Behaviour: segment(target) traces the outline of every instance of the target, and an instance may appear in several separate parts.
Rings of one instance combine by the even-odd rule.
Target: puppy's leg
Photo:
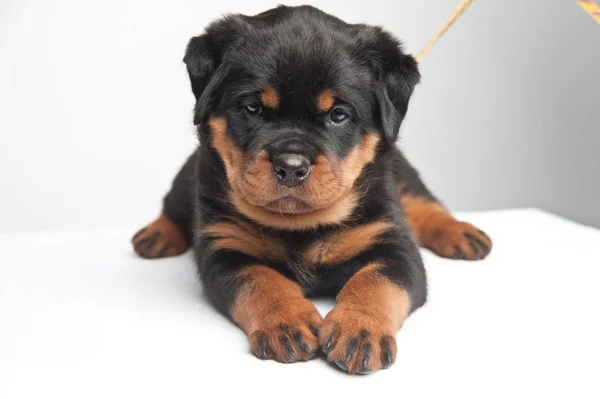
[[[308,360],[314,357],[318,348],[317,335],[322,318],[312,303],[304,297],[299,285],[252,257],[237,251],[220,251],[206,255],[208,246],[204,246],[196,252],[201,258],[199,262],[201,277],[207,295],[219,310],[230,317],[248,336],[251,352],[260,359],[272,359],[285,363]]]
[[[492,240],[482,231],[468,223],[456,220],[430,192],[421,180],[418,173],[404,158],[400,158],[397,166],[396,177],[399,193],[405,216],[418,243],[422,246],[431,250],[438,255],[447,258],[473,260],[483,259],[490,253],[492,246]]]
[[[137,254],[145,258],[157,258],[180,255],[190,247],[191,241],[192,210],[191,201],[191,189],[195,160],[195,153],[187,159],[187,160],[173,181],[171,189],[163,200],[163,209],[161,215],[151,223],[138,231],[132,238],[132,243]]]
[[[401,244],[380,244],[368,254],[359,255],[361,261],[370,258],[363,267],[350,278],[337,296],[337,305],[325,318],[319,332],[319,342],[329,361],[352,374],[364,374],[391,366],[396,357],[396,335],[408,315],[413,311],[422,306],[426,298],[426,285],[425,272],[415,244],[408,238],[408,231],[404,237],[400,237]]]

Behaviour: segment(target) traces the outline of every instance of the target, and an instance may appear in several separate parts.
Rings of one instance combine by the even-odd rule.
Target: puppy
[[[202,35],[191,38],[184,58],[196,103],[193,116],[200,144],[175,178],[170,192],[166,195],[161,216],[132,237],[135,250],[141,257],[154,258],[179,255],[192,246],[204,291],[215,307],[246,332],[254,356],[286,363],[311,359],[320,348],[331,362],[350,373],[367,373],[391,366],[396,358],[395,336],[407,317],[426,302],[426,275],[417,245],[448,258],[474,260],[487,256],[493,244],[486,234],[469,224],[457,221],[423,184],[417,172],[394,145],[412,93],[420,77],[415,59],[404,53],[395,37],[377,27],[349,24],[312,7],[279,7],[254,16],[230,15],[211,24]],[[307,297],[336,296],[337,304],[324,320]]]

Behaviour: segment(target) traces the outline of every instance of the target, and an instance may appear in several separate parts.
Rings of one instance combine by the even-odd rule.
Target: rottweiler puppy
[[[421,78],[414,58],[403,52],[399,41],[381,28],[360,24],[350,24],[314,8],[281,6],[254,16],[230,15],[211,23],[202,35],[190,39],[184,58],[195,98],[194,119],[200,144],[176,176],[159,218],[138,232],[132,240],[136,252],[147,259],[178,255],[192,247],[205,294],[219,311],[231,318],[247,334],[253,355],[286,363],[312,359],[320,348],[331,362],[350,373],[366,373],[389,367],[396,360],[396,334],[407,317],[426,302],[427,292],[426,275],[418,244],[448,258],[471,260],[486,258],[493,244],[487,235],[470,224],[457,221],[429,191],[395,144],[413,89]],[[336,296],[336,307],[323,319],[308,298],[318,296]]]

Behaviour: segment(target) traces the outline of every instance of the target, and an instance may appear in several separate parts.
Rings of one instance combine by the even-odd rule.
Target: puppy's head
[[[341,221],[350,214],[358,199],[354,184],[365,166],[373,161],[379,151],[395,141],[411,95],[419,76],[415,60],[401,51],[398,41],[381,29],[364,25],[351,25],[311,7],[282,7],[252,17],[236,15],[217,21],[207,28],[206,33],[191,40],[184,58],[196,100],[194,122],[199,128],[202,143],[212,147],[222,160],[230,188],[230,200],[238,210],[261,223],[274,227],[297,229]]]

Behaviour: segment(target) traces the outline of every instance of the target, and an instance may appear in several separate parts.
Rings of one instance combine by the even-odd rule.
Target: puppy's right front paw
[[[163,214],[156,220],[147,226],[138,231],[133,237],[131,241],[137,254],[144,258],[150,259],[174,256],[182,254],[188,249],[190,245],[184,234],[175,223]]]
[[[309,360],[315,356],[318,350],[318,329],[322,321],[320,314],[313,308],[305,312],[283,311],[275,312],[249,335],[250,348],[253,354],[261,359],[272,359],[284,363],[290,363]]]

